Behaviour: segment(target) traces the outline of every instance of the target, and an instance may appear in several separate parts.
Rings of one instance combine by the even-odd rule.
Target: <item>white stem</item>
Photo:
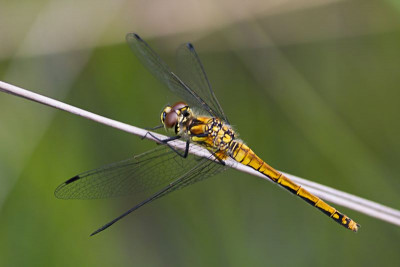
[[[312,193],[328,201],[360,212],[387,222],[400,226],[400,211],[360,197],[313,182],[285,173],[291,179],[305,188]],[[29,91],[4,82],[0,81],[0,91],[18,96],[46,105],[75,114],[100,123],[113,127],[117,129],[149,139],[157,142],[157,140],[150,135],[146,134],[149,131],[110,119],[58,101]],[[234,168],[238,170],[270,181],[266,176],[249,167],[237,163],[236,161],[230,159],[226,161],[227,166]],[[203,157],[209,157],[209,152],[205,149],[194,144],[190,144],[194,149],[189,149],[190,153]],[[178,149],[185,149],[185,142],[178,140],[168,143],[172,146]],[[168,137],[155,133],[152,134],[162,140]]]

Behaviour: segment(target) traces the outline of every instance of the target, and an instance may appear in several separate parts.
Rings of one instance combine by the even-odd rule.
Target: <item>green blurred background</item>
[[[203,62],[217,96],[241,138],[271,165],[281,170],[399,209],[400,134],[400,4],[398,0],[376,1],[296,0],[278,1],[121,1],[8,1],[0,0],[0,80],[8,82],[105,116],[140,127],[151,127],[159,124],[159,113],[165,104],[179,100],[145,70],[124,41],[125,33],[138,32],[169,64],[173,65],[175,48],[185,41],[193,42]],[[85,201],[65,201],[54,198],[53,192],[57,185],[78,173],[143,152],[155,146],[151,142],[79,117],[9,95],[0,93],[0,266],[258,266],[400,266],[400,228],[345,208],[340,209],[363,226],[357,235],[346,230],[298,199],[266,181],[232,170],[172,194],[141,209],[99,235],[89,238],[91,232],[135,204],[128,198]]]

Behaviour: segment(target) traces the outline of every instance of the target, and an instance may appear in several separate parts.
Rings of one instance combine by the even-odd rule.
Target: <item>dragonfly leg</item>
[[[145,128],[143,129],[148,130],[145,135],[141,137],[142,140],[146,138],[147,136],[148,135],[149,135],[156,139],[156,140],[161,142],[161,139],[160,139],[156,137],[148,131],[153,131],[159,129],[163,127],[163,125],[158,125],[160,126],[156,126],[151,128]]]
[[[173,147],[168,144],[168,142],[179,139],[182,137],[180,136],[173,136],[166,139],[161,139],[156,136],[150,132],[147,132],[145,136],[142,138],[144,138],[148,135],[149,135],[156,140],[161,144],[165,144],[166,145],[172,150],[176,153],[183,158],[187,158],[189,149],[189,141],[186,142],[186,144],[185,151],[182,153]]]
[[[225,157],[225,154],[219,150],[218,150],[212,154],[215,158],[221,165],[225,166],[226,164],[223,158],[224,155]]]
[[[225,161],[221,159],[218,157],[215,158],[219,161],[219,163],[224,166],[226,165]]]
[[[156,126],[151,128],[144,128],[145,130],[152,131],[159,129],[164,127],[165,126],[161,124],[161,125]],[[142,139],[144,138],[143,136]]]

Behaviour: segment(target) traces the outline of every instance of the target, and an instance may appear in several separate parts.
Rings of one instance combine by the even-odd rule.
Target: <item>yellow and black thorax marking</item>
[[[203,117],[195,117],[191,122],[187,129],[188,129],[188,134],[191,140],[192,141],[201,145],[206,146],[206,148],[214,152],[218,152],[218,154],[225,155],[223,158],[224,159],[228,156],[229,148],[231,144],[235,139],[235,134],[231,127],[224,124],[221,120],[217,118]]]

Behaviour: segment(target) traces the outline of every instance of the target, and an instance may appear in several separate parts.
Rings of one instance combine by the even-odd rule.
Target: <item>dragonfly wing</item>
[[[225,122],[229,123],[229,122],[220,105],[213,91],[203,66],[192,44],[188,43],[180,46],[177,51],[177,72],[179,76],[187,86],[191,88],[212,110],[215,115],[214,116],[224,120]]]
[[[196,165],[191,169],[181,175],[180,177],[166,185],[164,188],[153,193],[144,200],[111,221],[99,228],[90,235],[92,236],[99,233],[103,231],[115,223],[136,210],[145,205],[161,197],[178,189],[180,189],[211,176],[217,173],[226,169],[226,167],[220,164],[215,164],[211,162],[205,158],[199,158]]]
[[[194,182],[211,176],[223,170],[223,166],[206,158],[199,157],[189,154],[187,158],[183,158],[166,146],[160,146],[154,149],[126,160],[112,164],[77,175],[58,186],[55,192],[55,197],[63,199],[93,199],[132,195],[138,198],[138,199],[148,197],[168,185],[174,182],[177,186],[172,187],[167,193],[183,187]],[[201,162],[201,169],[197,168]]]
[[[130,33],[126,35],[126,39],[131,49],[139,59],[146,68],[156,77],[163,83],[166,84],[171,91],[178,96],[182,97],[189,105],[193,106],[205,111],[214,117],[220,117],[200,96],[180,79],[176,74],[172,72],[168,66],[148,44],[135,33]]]
[[[171,188],[170,188],[158,196],[156,197],[158,198],[164,195],[176,190],[185,188],[185,187],[195,183],[203,180],[219,173],[226,170],[228,168],[217,161],[210,162],[210,159],[202,158],[203,159],[197,160],[198,164],[173,182]]]

